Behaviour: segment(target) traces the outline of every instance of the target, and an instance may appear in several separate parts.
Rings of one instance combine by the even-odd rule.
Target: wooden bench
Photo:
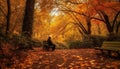
[[[48,45],[47,41],[43,41],[43,50],[46,51],[50,51],[50,50],[54,51],[55,49],[55,45],[54,44],[50,46]]]
[[[95,47],[96,50],[100,50],[102,54],[104,54],[110,56],[110,57],[114,55],[112,54],[116,55],[115,54],[119,57],[120,57],[120,41],[104,41],[101,47]]]

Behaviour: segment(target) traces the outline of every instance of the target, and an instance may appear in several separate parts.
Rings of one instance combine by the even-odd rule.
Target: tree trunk
[[[87,28],[88,26],[87,30],[87,34],[91,34],[91,22],[89,17],[88,16],[86,22],[87,20]]]
[[[113,29],[109,21],[109,19],[108,15],[103,12],[102,15],[103,13],[104,18],[107,28],[107,29],[109,33],[113,33]]]
[[[120,22],[119,22],[116,29],[116,33],[120,32],[119,31]]]
[[[109,33],[113,33],[113,29],[112,26],[111,26],[108,18],[105,18],[106,25],[109,32]]]
[[[35,0],[27,0],[26,3],[25,13],[24,16],[22,28],[22,34],[27,37],[32,37],[32,28],[33,24],[34,10]]]
[[[10,8],[11,4],[10,6],[10,0],[7,0],[7,9],[8,7],[7,11],[8,10],[6,18],[7,18],[6,27],[6,35],[10,34],[9,33],[10,26],[10,22],[11,10],[11,6]]]
[[[107,29],[109,33],[113,33],[113,28],[110,23],[108,15],[103,11],[101,9],[100,12],[102,15],[104,19],[104,21],[106,25]]]

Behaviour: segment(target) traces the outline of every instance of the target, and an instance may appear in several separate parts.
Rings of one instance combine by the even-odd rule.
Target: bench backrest
[[[120,48],[120,41],[104,41],[102,45],[102,48]]]
[[[47,41],[43,41],[43,45],[48,45],[48,42]]]

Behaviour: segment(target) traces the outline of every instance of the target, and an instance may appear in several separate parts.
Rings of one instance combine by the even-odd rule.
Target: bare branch
[[[95,19],[100,21],[105,22],[104,20],[94,17],[91,17],[91,19]]]
[[[116,13],[118,14],[115,15],[115,17],[113,21],[112,28],[113,28],[118,17],[120,13],[120,11]]]

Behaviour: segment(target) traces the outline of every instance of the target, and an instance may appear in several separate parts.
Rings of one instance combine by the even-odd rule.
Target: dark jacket
[[[47,41],[48,45],[53,45],[52,40],[51,42],[51,37],[49,37]]]

